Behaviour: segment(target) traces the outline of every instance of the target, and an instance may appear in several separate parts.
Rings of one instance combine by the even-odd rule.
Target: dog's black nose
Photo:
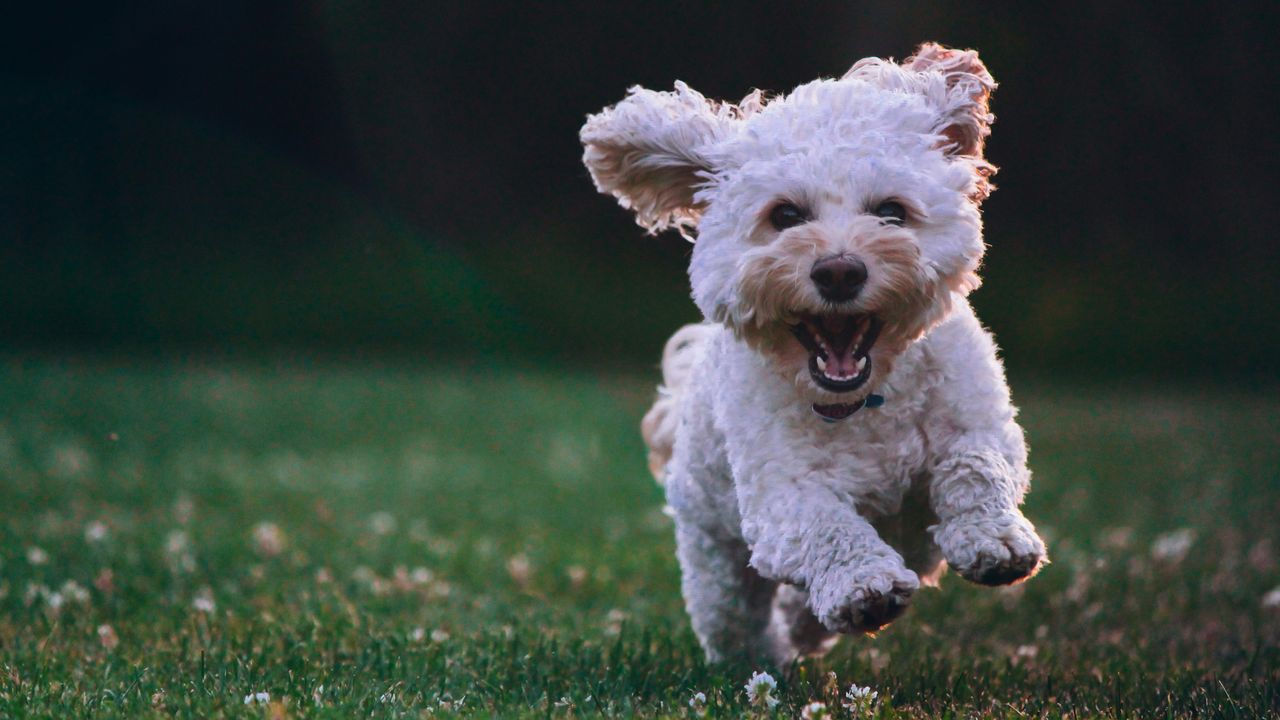
[[[867,269],[864,263],[855,257],[847,255],[837,255],[818,260],[812,267],[810,277],[824,299],[833,302],[841,302],[853,299],[860,291],[867,278]]]

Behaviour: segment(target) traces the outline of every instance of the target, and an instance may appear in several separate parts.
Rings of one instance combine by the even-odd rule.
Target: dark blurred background
[[[864,55],[905,57],[922,39],[978,49],[1000,84],[989,157],[1002,168],[986,211],[989,257],[975,305],[999,338],[1014,372],[1189,377],[1263,376],[1280,361],[1274,274],[1280,269],[1276,17],[1272,2],[1191,5],[1126,2],[1030,3],[517,3],[169,2],[49,4],[10,18],[0,66],[0,339],[6,348],[131,351],[162,348],[404,354],[455,361],[476,357],[589,365],[650,365],[673,328],[695,318],[683,270],[690,247],[676,235],[648,238],[612,200],[596,195],[580,163],[576,133],[585,115],[620,99],[631,83],[664,89],[680,78],[710,96],[738,98],[754,87],[783,91],[815,77],[838,75]]]

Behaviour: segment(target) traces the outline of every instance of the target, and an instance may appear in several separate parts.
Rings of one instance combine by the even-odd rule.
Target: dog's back
[[[663,484],[665,480],[666,466],[671,457],[679,418],[678,408],[686,385],[694,365],[700,356],[706,342],[717,330],[717,326],[707,323],[683,325],[665,344],[661,365],[664,381],[658,388],[658,398],[644,417],[641,424],[642,435],[649,449],[648,457],[649,467],[659,484]]]

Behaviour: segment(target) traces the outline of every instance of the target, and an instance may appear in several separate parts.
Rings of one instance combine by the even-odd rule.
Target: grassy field
[[[1054,562],[1033,583],[990,591],[949,576],[940,591],[921,592],[911,612],[875,639],[846,639],[829,658],[790,669],[705,666],[681,607],[671,531],[659,490],[646,473],[636,425],[651,393],[653,378],[477,368],[465,370],[345,362],[59,359],[9,356],[0,367],[0,717],[240,716],[311,717],[529,716],[688,716],[690,696],[702,691],[714,718],[752,713],[742,686],[754,670],[766,669],[779,679],[777,717],[796,717],[811,700],[825,700],[835,716],[847,717],[827,680],[870,686],[880,698],[869,714],[886,718],[989,717],[1262,717],[1280,713],[1280,594],[1267,595],[1280,584],[1280,400],[1271,392],[1017,385],[1037,475],[1027,511],[1048,536]]]

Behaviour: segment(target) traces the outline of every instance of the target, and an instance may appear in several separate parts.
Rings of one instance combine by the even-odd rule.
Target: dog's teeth
[[[866,368],[867,357],[863,356],[865,357],[860,358],[856,364],[856,369],[859,373]]]
[[[826,367],[827,363],[825,359],[820,355],[816,359],[817,365],[820,371],[826,373]]]

